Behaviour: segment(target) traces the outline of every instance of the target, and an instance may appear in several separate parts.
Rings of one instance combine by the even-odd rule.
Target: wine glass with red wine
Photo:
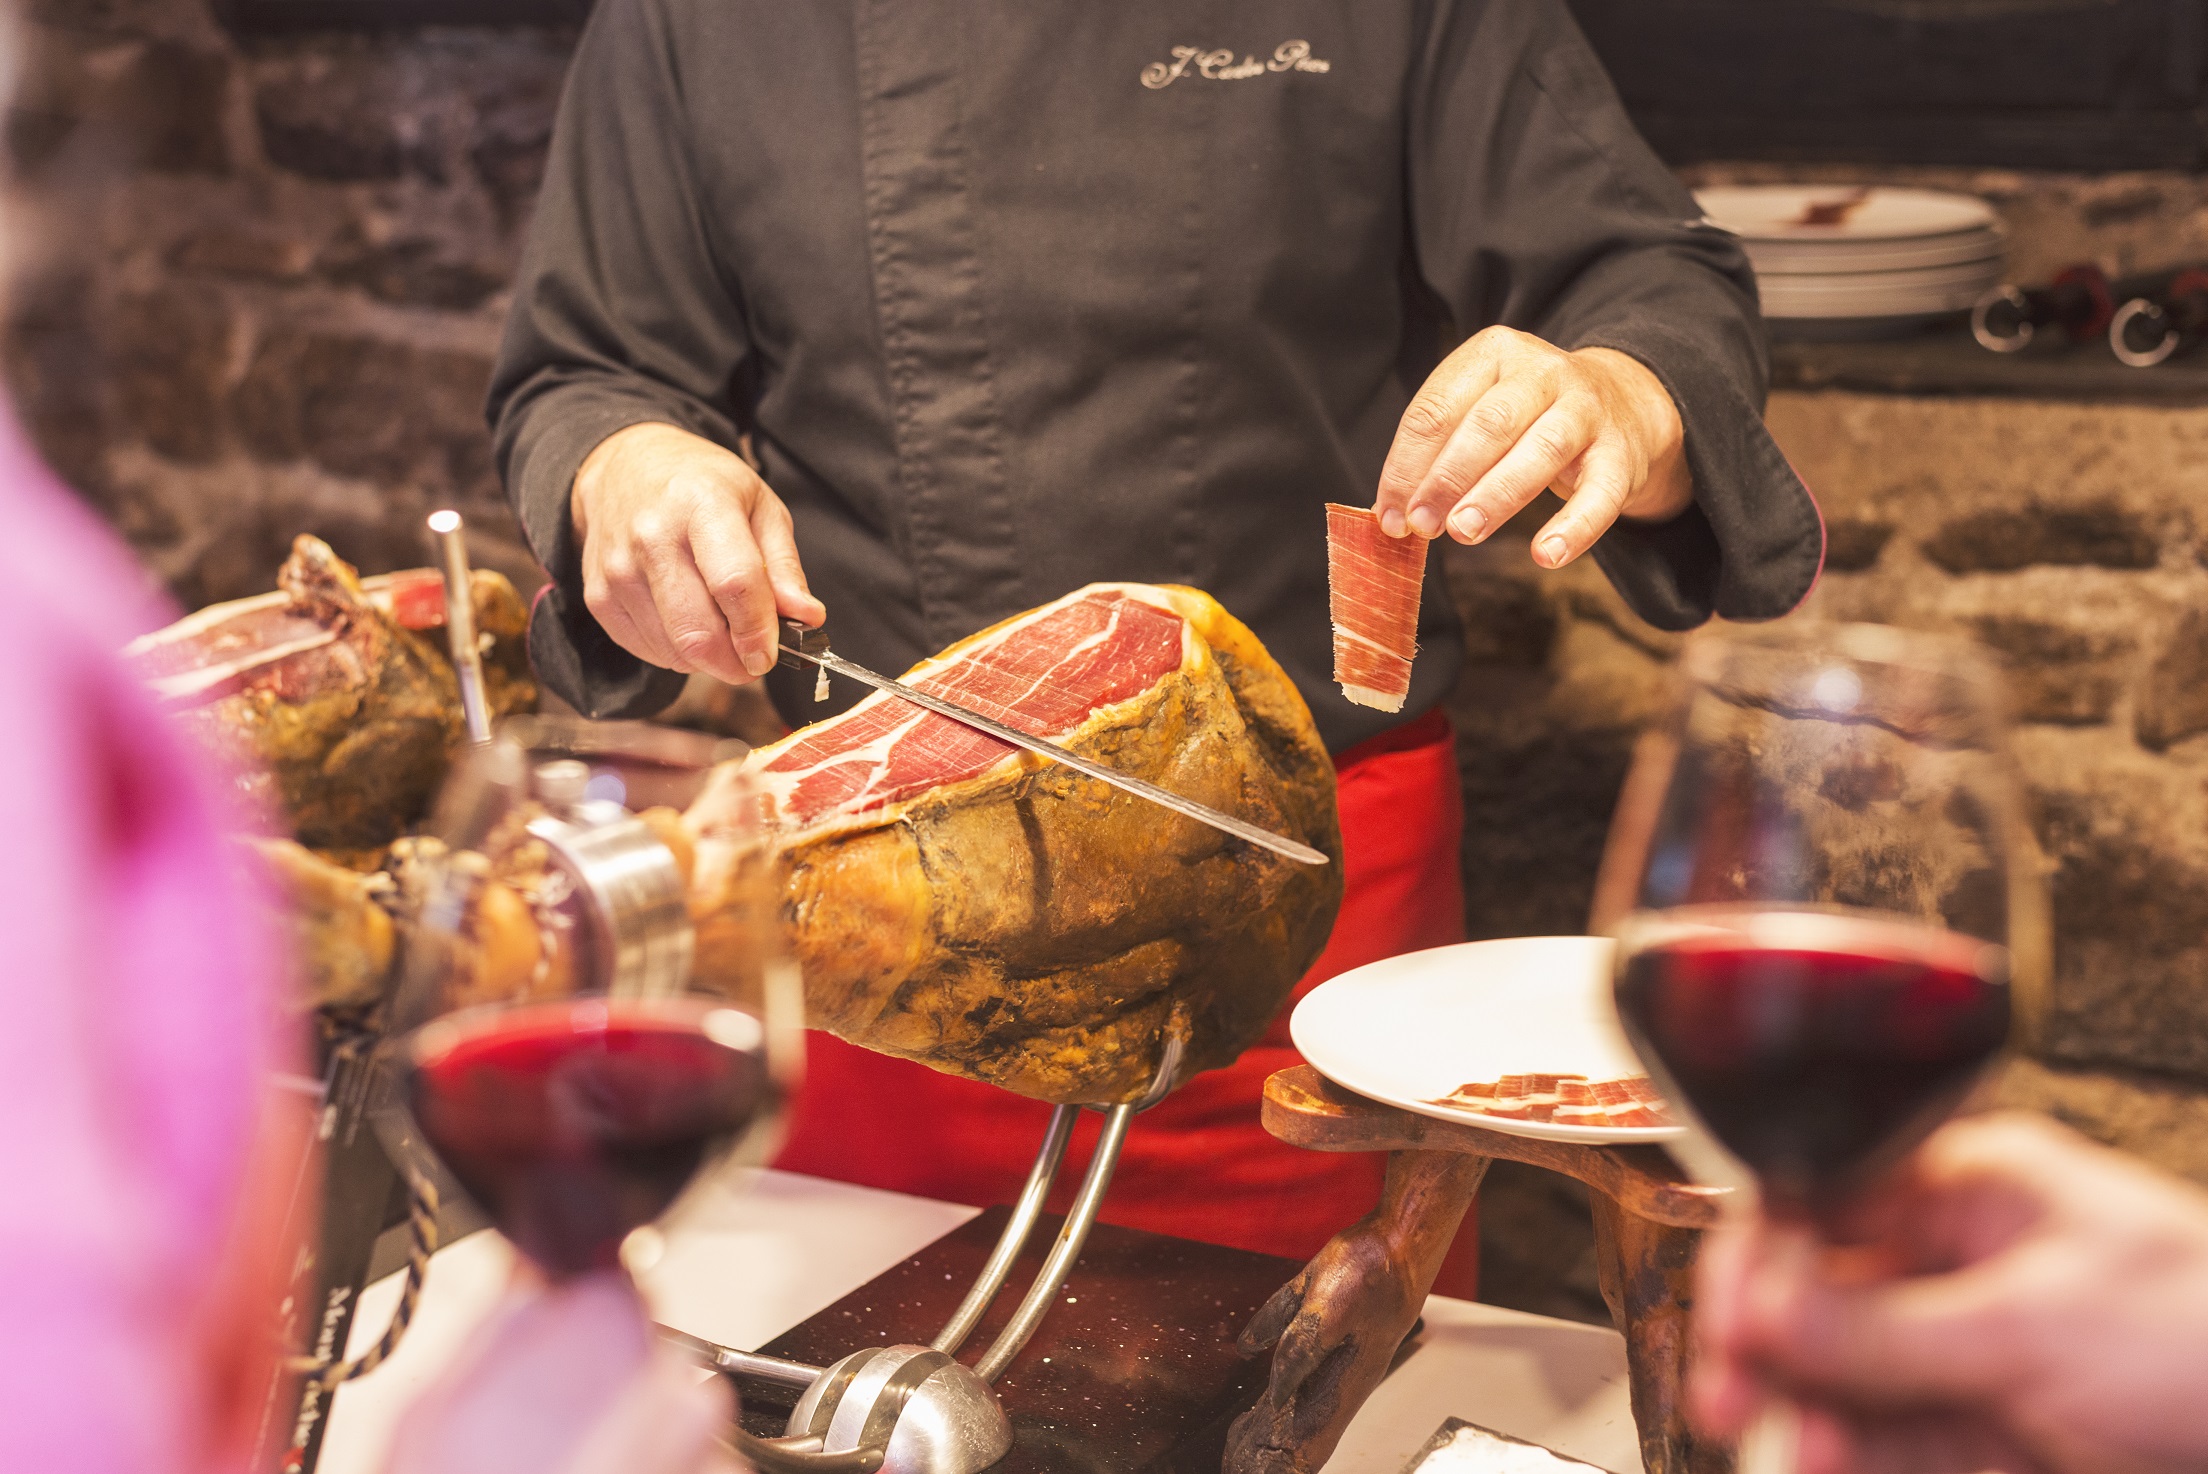
[[[516,1246],[553,1280],[621,1266],[624,1247],[724,1164],[763,1157],[802,1059],[801,988],[778,921],[771,860],[753,804],[726,803],[711,833],[690,833],[677,814],[710,781],[742,786],[741,774],[713,767],[722,745],[667,729],[533,719],[510,724],[456,767],[417,859],[424,904],[394,1022],[397,1092],[406,1109],[397,1146],[412,1156],[426,1148]],[[711,986],[696,978],[697,937],[686,905],[699,869],[715,875]]]
[[[1882,627],[1791,622],[1697,637],[1683,654],[1680,692],[1669,718],[1642,745],[1614,825],[1596,908],[1619,940],[1614,992],[1623,1025],[1671,1102],[1753,1175],[1768,1215],[1816,1228],[1900,1159],[1957,1108],[2018,1028],[2029,1027],[2044,969],[2046,925],[2037,852],[2023,819],[1997,675],[1969,645]]]

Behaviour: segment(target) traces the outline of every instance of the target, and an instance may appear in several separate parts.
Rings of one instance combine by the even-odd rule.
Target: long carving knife
[[[1048,740],[1015,729],[961,705],[878,674],[830,652],[824,631],[807,629],[793,621],[784,621],[781,654],[786,665],[803,662],[844,676],[1019,748],[1033,753],[1296,862],[1311,865],[1328,865],[1330,858],[1321,851],[1078,754]]]

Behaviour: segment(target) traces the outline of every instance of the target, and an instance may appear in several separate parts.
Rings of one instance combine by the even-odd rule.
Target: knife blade
[[[1311,865],[1328,865],[1332,860],[1321,851],[1071,751],[1051,741],[1022,732],[961,705],[881,675],[831,653],[824,632],[784,620],[781,654],[785,663],[804,662],[847,677],[1014,746],[1033,753],[1296,862]]]

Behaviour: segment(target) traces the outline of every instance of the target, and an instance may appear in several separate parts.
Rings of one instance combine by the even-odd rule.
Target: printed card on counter
[[[1443,1425],[1420,1453],[1405,1468],[1401,1474],[1574,1474],[1606,1474],[1599,1467],[1565,1457],[1541,1446],[1501,1434],[1454,1417]]]

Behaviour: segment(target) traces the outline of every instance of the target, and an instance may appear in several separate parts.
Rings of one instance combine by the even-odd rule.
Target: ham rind
[[[1349,702],[1389,712],[1400,712],[1407,698],[1417,643],[1418,616],[1428,545],[1418,537],[1390,538],[1381,531],[1378,518],[1371,510],[1332,504],[1327,505],[1330,601],[1334,644],[1334,677]]]
[[[1180,614],[1104,585],[1047,605],[954,655],[925,662],[906,675],[907,683],[1035,736],[1063,739],[1099,711],[1146,692],[1190,658],[1189,632]],[[1000,764],[1018,760],[1020,750],[951,719],[925,712],[887,693],[875,693],[843,715],[810,728],[756,771],[780,825],[803,829],[864,815],[941,786],[984,776]]]
[[[1505,1076],[1493,1082],[1469,1082],[1433,1102],[1495,1118],[1603,1128],[1636,1127],[1666,1127],[1672,1124],[1663,1100],[1648,1076],[1633,1076],[1592,1082],[1579,1074],[1522,1074]]]

